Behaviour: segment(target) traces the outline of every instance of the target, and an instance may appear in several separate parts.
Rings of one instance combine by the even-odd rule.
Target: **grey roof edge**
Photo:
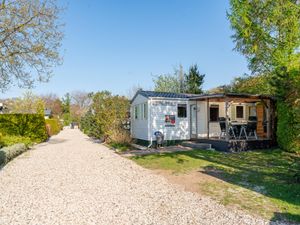
[[[131,104],[139,94],[149,99],[150,98],[160,98],[179,99],[185,99],[192,100],[203,99],[218,98],[233,97],[248,98],[253,97],[262,98],[266,98],[270,99],[275,100],[275,97],[270,95],[251,94],[245,93],[227,93],[207,94],[190,94],[180,93],[162,92],[148,91],[138,90],[132,99]]]

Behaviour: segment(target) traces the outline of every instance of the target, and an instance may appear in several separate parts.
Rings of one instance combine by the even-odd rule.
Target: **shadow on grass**
[[[294,162],[300,162],[300,156],[276,150],[269,150],[235,153],[225,153],[210,151],[199,150],[184,152],[169,153],[151,156],[153,160],[165,157],[174,159],[178,166],[184,163],[180,157],[186,156],[199,161],[200,166],[202,160],[209,162],[208,165],[202,166],[202,171],[198,171],[204,173],[232,184],[237,185],[261,194],[268,197],[279,200],[278,202],[283,210],[292,213],[282,213],[281,218],[285,217],[294,221],[300,222],[300,211],[298,215],[293,213],[300,209],[300,184],[295,182],[294,174],[290,171],[295,171],[295,166]],[[291,208],[285,209],[287,203],[289,203]],[[280,218],[279,213],[278,213],[275,219]],[[281,203],[281,201],[286,202],[286,203]]]
[[[300,216],[299,214],[283,213],[275,212],[273,217],[270,221],[270,225],[276,225],[278,224],[277,221],[286,221],[286,218],[290,218],[288,219],[295,221],[300,221]],[[295,223],[294,223],[295,225],[297,224]]]

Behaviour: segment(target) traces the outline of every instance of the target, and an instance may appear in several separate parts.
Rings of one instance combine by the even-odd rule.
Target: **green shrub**
[[[46,121],[47,128],[47,132],[49,136],[52,136],[57,134],[61,131],[62,127],[58,119],[48,119],[44,120]]]
[[[48,137],[46,129],[45,120],[43,116],[38,114],[0,114],[0,132],[5,136],[19,136],[26,137],[30,138],[33,142],[37,142],[37,143],[45,141]]]
[[[15,145],[7,147],[0,149],[0,166],[1,166],[7,163],[13,159],[14,158],[26,151],[28,149],[25,144],[15,144]]]
[[[1,147],[5,147],[10,146],[21,143],[26,145],[26,147],[28,147],[33,144],[33,143],[29,137],[15,136],[3,136],[1,140]]]

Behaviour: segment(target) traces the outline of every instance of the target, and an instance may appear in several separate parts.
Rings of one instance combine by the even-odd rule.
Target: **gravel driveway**
[[[142,224],[256,224],[270,224],[270,222],[255,218],[246,214],[228,209],[207,198],[185,191],[179,187],[170,184],[163,178],[137,165],[133,162],[117,155],[103,146],[92,142],[78,130],[67,129],[63,131],[48,142],[37,146],[34,150],[27,152],[6,165],[0,172],[0,224]]]

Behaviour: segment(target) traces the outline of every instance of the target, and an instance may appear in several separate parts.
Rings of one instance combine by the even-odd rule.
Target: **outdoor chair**
[[[255,138],[256,140],[258,139],[256,130],[257,128],[257,122],[256,120],[252,120],[251,122],[251,120],[247,122],[247,125],[243,126],[242,127],[239,135],[239,139],[244,136],[247,140],[250,138]]]
[[[219,119],[219,123],[221,132],[220,131],[219,139],[226,137],[226,118],[224,117],[220,117]],[[235,140],[236,138],[235,132],[232,126],[230,125],[232,124],[228,124],[229,126],[228,128],[229,136],[234,138]]]

